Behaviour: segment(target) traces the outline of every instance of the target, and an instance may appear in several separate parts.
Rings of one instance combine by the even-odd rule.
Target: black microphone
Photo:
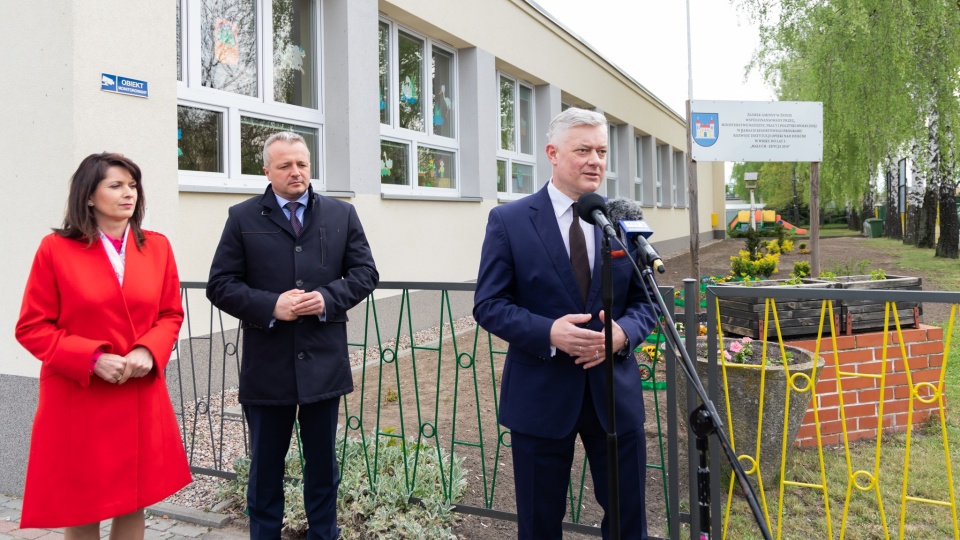
[[[619,198],[608,201],[607,207],[611,220],[618,223],[621,234],[625,242],[632,242],[637,248],[642,263],[653,267],[660,273],[665,273],[665,268],[661,258],[654,247],[646,239],[653,234],[653,230],[643,219],[643,211],[638,202],[626,199]]]
[[[606,236],[613,238],[617,236],[616,230],[606,215],[607,207],[603,197],[595,192],[582,194],[578,201],[578,205],[579,217],[588,223],[600,226]]]

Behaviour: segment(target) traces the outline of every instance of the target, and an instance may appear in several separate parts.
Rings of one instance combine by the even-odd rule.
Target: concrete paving
[[[248,529],[235,523],[230,523],[220,515],[201,512],[195,510],[161,504],[150,508],[146,520],[145,540],[234,540],[245,539],[249,537]],[[0,540],[60,540],[64,538],[63,529],[20,529],[20,519],[22,500],[17,497],[0,494]],[[101,538],[109,538],[110,521],[104,521],[101,528]]]

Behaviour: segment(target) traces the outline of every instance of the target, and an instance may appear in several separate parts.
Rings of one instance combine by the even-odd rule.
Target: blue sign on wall
[[[148,97],[148,82],[121,76],[117,76],[106,73],[101,73],[101,90],[111,92],[146,98]]]

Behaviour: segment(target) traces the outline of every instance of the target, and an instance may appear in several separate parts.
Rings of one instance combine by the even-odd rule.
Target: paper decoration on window
[[[237,65],[239,62],[238,30],[236,24],[226,19],[218,18],[214,25],[214,55],[216,60],[221,63],[229,65]]]
[[[418,98],[416,84],[416,78],[415,74],[411,80],[411,76],[407,75],[405,78],[401,86],[400,101],[410,105],[414,105],[418,102]]]
[[[182,141],[182,129],[178,128],[177,131],[177,137],[178,141]],[[184,154],[178,143],[177,153],[178,157],[182,157]]]
[[[381,162],[381,176],[390,176],[393,164],[393,160],[388,158],[385,152],[383,152],[383,156]]]
[[[441,113],[439,102],[435,101],[434,105],[433,118],[433,122],[435,126],[442,126],[444,122],[444,119]]]
[[[296,44],[287,44],[282,50],[277,52],[277,64],[281,69],[296,70],[303,73],[304,69],[304,61],[306,54],[306,50]]]

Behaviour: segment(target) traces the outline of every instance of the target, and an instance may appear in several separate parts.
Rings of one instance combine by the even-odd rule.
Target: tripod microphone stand
[[[702,404],[690,413],[689,424],[697,438],[696,445],[699,457],[698,479],[697,484],[700,518],[700,540],[710,540],[710,486],[707,453],[709,436],[714,434],[731,466],[740,486],[744,493],[755,520],[765,540],[772,540],[771,534],[764,519],[755,494],[726,434],[722,428],[723,424],[714,404],[709,398],[697,373],[694,364],[685,348],[654,278],[651,268],[654,261],[647,260],[646,254],[641,251],[638,255],[638,261],[642,266],[640,273],[647,290],[653,294],[664,320],[662,326],[669,341],[676,351],[680,366],[699,397]]]

